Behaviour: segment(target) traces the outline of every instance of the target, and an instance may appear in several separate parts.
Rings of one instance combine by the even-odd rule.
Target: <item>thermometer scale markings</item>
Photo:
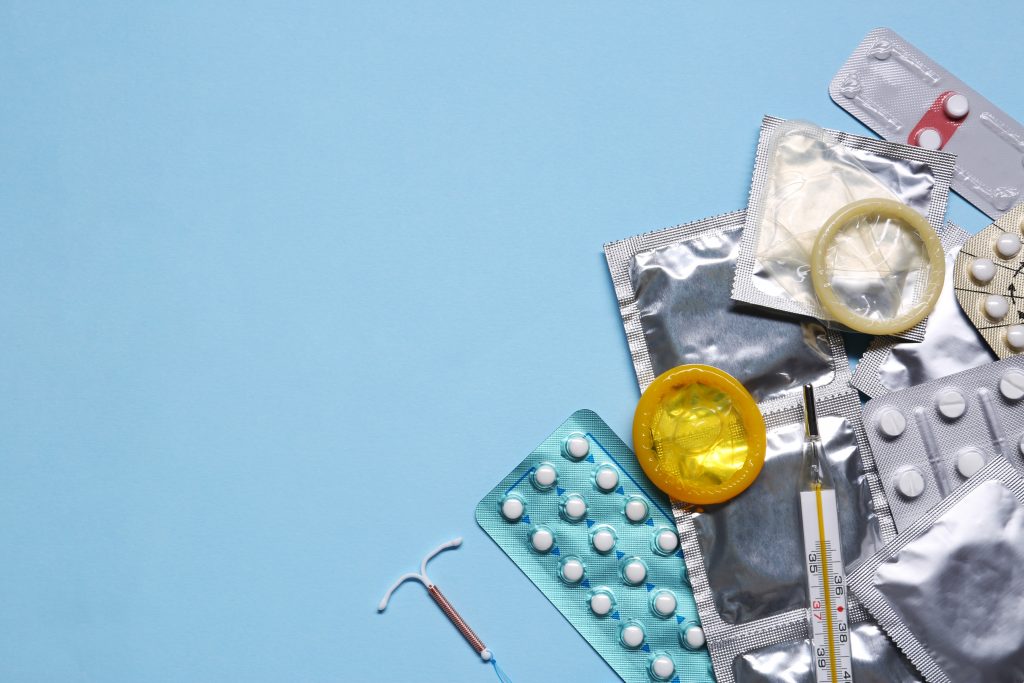
[[[852,681],[850,646],[846,611],[845,578],[841,556],[834,491],[817,485],[814,490],[801,492],[801,505],[808,579],[808,588],[811,600],[810,620],[817,683],[843,683]]]

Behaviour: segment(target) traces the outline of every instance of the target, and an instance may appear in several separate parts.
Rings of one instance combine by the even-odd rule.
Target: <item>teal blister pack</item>
[[[680,683],[714,682],[713,671],[689,582],[668,497],[653,486],[642,471],[632,451],[593,411],[578,410],[505,478],[476,507],[477,522],[626,683],[669,681]]]

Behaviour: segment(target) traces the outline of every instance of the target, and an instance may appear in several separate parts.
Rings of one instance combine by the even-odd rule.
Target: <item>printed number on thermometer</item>
[[[810,602],[809,613],[817,683],[848,683],[853,680],[851,669],[851,651],[847,619],[845,578],[838,529],[838,523],[834,490],[820,489],[801,492],[801,506],[806,555],[806,564]]]

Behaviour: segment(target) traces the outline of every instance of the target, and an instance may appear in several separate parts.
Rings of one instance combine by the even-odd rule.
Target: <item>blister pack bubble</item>
[[[829,87],[830,97],[841,107],[886,140],[949,152],[956,155],[952,189],[991,217],[996,218],[1020,200],[1024,182],[1024,127],[889,28],[871,30],[832,80]]]
[[[1001,358],[1024,355],[1024,247],[1024,202],[1013,208],[966,242],[955,263],[955,286],[957,298],[963,311],[995,354]]]
[[[734,276],[732,299],[788,313],[826,320],[832,318],[820,303],[809,272],[816,239],[829,219],[856,200],[877,200],[905,206],[925,219],[934,233],[941,234],[954,158],[950,154],[818,128],[810,123],[765,116],[758,143],[743,236]],[[842,266],[828,286],[845,304],[858,306],[858,315],[875,323],[908,319],[909,311],[920,310],[932,289],[930,252],[921,242],[921,235],[902,221],[879,215],[857,229],[856,243],[864,242],[864,249],[846,249]],[[925,320],[892,333],[900,338],[919,341],[924,337]],[[828,324],[845,330],[837,321]]]
[[[973,476],[995,457],[1003,457],[1024,472],[1024,357],[1016,357],[985,365],[871,400],[864,407],[864,420],[883,488],[898,531],[903,531]]]
[[[1024,679],[1024,613],[1020,609],[1019,597],[1024,591],[1024,484],[1019,469],[997,456],[983,470],[918,520],[848,577],[848,586],[929,683],[1016,683]]]
[[[633,453],[593,411],[581,410],[573,414],[505,478],[476,507],[477,522],[626,683],[642,683],[661,680],[686,683],[715,681],[673,520],[670,501],[644,475]]]
[[[924,338],[921,342],[907,342],[891,336],[875,336],[856,366],[850,383],[871,398],[877,397],[991,362],[996,358],[959,305],[954,287],[954,263],[969,235],[961,227],[948,222],[941,238],[947,254],[947,265],[942,293],[929,319]]]

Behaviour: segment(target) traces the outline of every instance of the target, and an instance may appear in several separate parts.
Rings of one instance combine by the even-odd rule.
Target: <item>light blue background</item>
[[[460,534],[467,542],[431,565],[436,579],[517,681],[614,679],[612,672],[472,520],[474,504],[575,408],[592,407],[626,437],[638,392],[601,249],[603,242],[744,206],[759,121],[765,112],[864,133],[827,95],[828,80],[868,29],[890,25],[1017,117],[1024,117],[1019,5],[888,1],[834,6],[813,1],[784,10],[774,3],[475,3],[221,3],[216,7],[130,3],[0,3],[0,224],[2,228],[0,388],[0,681],[487,681],[491,675],[417,586],[405,586],[383,616],[374,607],[393,577],[415,568],[426,549]],[[989,221],[957,197],[948,215],[975,231]]]

